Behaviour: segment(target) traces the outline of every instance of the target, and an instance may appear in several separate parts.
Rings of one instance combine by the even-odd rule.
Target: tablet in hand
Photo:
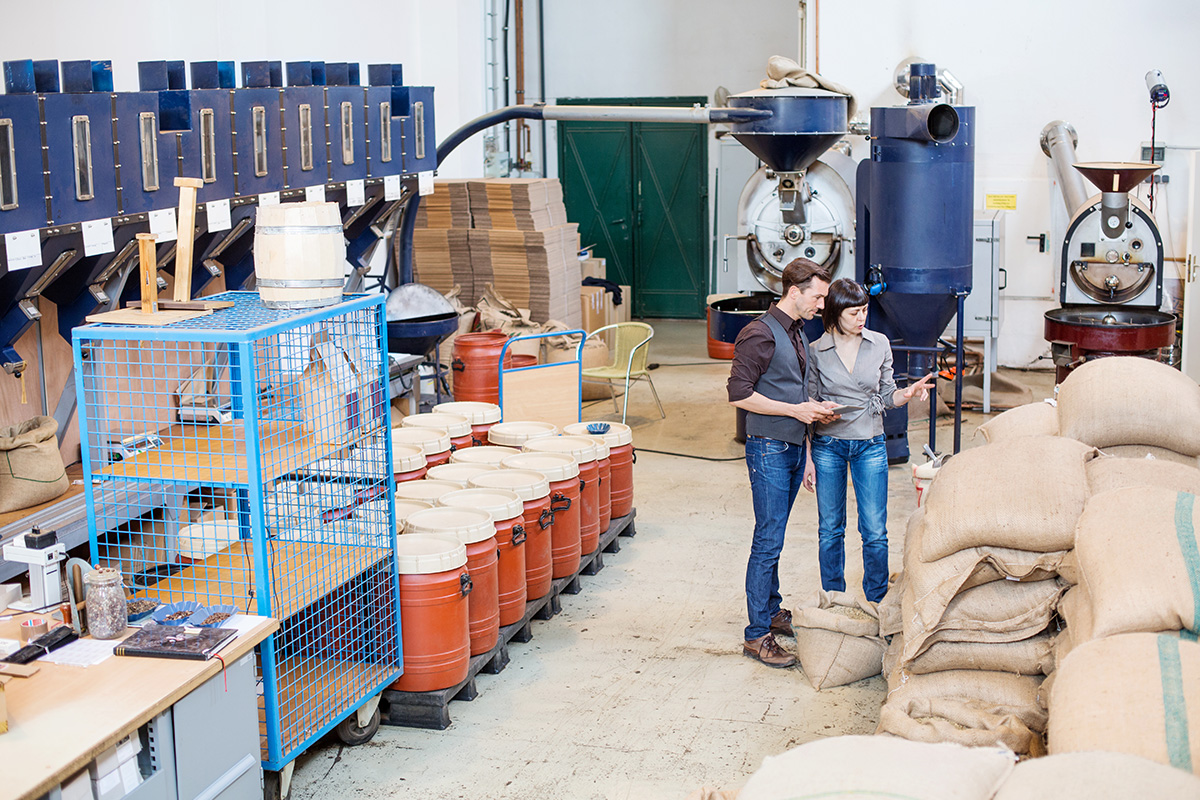
[[[826,409],[829,414],[842,415],[852,412],[861,411],[861,407],[850,405],[841,405],[835,407]]]

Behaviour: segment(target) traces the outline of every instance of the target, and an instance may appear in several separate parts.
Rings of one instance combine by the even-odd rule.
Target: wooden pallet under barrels
[[[599,546],[594,553],[582,557],[579,571],[570,576],[554,580],[550,592],[542,598],[528,602],[524,617],[517,622],[500,628],[499,642],[490,652],[471,657],[467,679],[454,686],[441,690],[425,692],[407,692],[388,689],[382,693],[380,704],[381,720],[384,724],[442,730],[450,726],[449,703],[453,700],[471,701],[479,694],[474,678],[481,672],[498,675],[510,662],[508,643],[512,641],[526,643],[532,640],[532,619],[548,620],[561,611],[561,594],[578,594],[581,590],[580,575],[596,575],[604,566],[604,553],[620,552],[619,536],[632,537],[636,534],[634,522],[636,508],[628,515],[613,519],[607,531],[601,537]]]

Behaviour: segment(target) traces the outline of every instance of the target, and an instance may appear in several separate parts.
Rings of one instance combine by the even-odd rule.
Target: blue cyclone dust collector
[[[907,106],[871,108],[870,124],[870,158],[860,163],[857,171],[856,276],[872,295],[868,324],[894,341],[896,376],[908,373],[914,381],[936,368],[939,338],[957,311],[956,364],[962,365],[962,304],[971,288],[974,172],[974,108],[940,103],[937,73],[934,64],[911,64]],[[907,408],[886,412],[884,419],[889,462],[908,460]],[[961,418],[960,402],[955,403],[954,451],[959,450]],[[956,400],[961,401],[961,369],[956,371]],[[931,412],[930,439],[933,443],[936,414]]]

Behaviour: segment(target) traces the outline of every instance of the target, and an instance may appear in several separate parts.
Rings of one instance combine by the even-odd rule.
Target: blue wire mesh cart
[[[235,303],[210,315],[165,326],[95,324],[76,328],[73,337],[92,562],[121,568],[137,597],[221,605],[280,619],[282,628],[257,649],[263,767],[277,771],[401,674],[392,465],[383,341],[385,336],[384,296],[352,296],[335,305],[313,310],[268,309],[254,292],[230,292],[205,299]],[[161,486],[166,503],[149,514],[121,515],[121,497],[134,498],[145,485]],[[97,503],[103,492],[116,502]]]

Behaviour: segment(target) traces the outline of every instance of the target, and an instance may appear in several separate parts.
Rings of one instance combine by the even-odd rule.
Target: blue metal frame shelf
[[[268,309],[254,292],[228,292],[210,299],[233,300],[234,307],[167,326],[84,325],[73,332],[73,344],[92,561],[113,564],[139,576],[137,594],[167,602],[187,600],[226,605],[281,620],[281,629],[257,649],[263,764],[277,771],[397,678],[402,664],[395,557],[394,492],[383,342],[386,335],[383,295],[355,296],[317,310]],[[123,508],[149,486],[162,487],[166,513]],[[208,424],[182,412],[193,407],[228,409],[228,418]]]

